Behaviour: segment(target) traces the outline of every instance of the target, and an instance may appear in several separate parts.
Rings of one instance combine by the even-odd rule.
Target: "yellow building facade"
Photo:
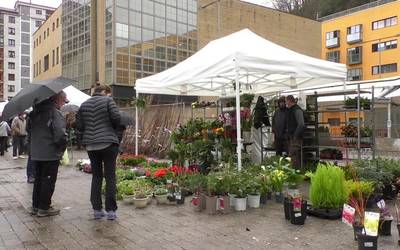
[[[62,26],[61,17],[62,11],[60,6],[38,29],[33,35],[33,43],[34,47],[33,52],[33,82],[52,78],[57,77],[62,75],[61,49],[62,39]]]
[[[348,68],[348,80],[369,80],[390,77],[399,75],[400,51],[398,44],[400,37],[400,0],[396,1],[380,1],[376,2],[321,18],[322,23],[321,32],[322,49],[321,56],[324,59],[346,64]]]

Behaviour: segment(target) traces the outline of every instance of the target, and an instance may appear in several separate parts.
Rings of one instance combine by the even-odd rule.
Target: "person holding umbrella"
[[[36,173],[33,190],[32,201],[32,209],[31,214],[35,214],[39,217],[53,216],[59,214],[60,210],[51,206],[51,199],[55,189],[55,185],[61,158],[67,146],[66,122],[62,114],[59,109],[68,101],[65,93],[62,91],[46,100],[34,105],[33,110],[30,114],[28,128],[30,138],[30,154],[32,162],[35,168]]]
[[[115,174],[116,168],[116,160],[118,153],[118,148],[119,142],[117,134],[117,130],[120,125],[121,115],[118,108],[112,98],[110,97],[111,91],[110,87],[105,85],[100,85],[95,87],[93,96],[82,104],[76,117],[76,128],[82,132],[83,136],[82,143],[86,148],[91,163],[92,171],[92,179],[90,200],[93,208],[93,214],[95,219],[100,219],[106,215],[103,211],[101,188],[104,175],[106,182],[105,209],[107,213],[107,219],[111,220],[115,220],[117,207],[116,198],[116,178]]]

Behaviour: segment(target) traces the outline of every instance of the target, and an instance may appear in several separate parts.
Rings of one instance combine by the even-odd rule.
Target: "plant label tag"
[[[301,204],[302,206],[301,198],[299,197],[293,198],[293,202],[292,200],[293,206],[293,210],[296,211],[301,211]]]
[[[297,219],[297,217],[301,217],[303,215],[300,213],[295,213],[294,215]]]
[[[176,197],[175,198],[179,200],[181,200],[181,194],[176,194]]]
[[[352,226],[354,221],[355,209],[352,207],[346,204],[344,204],[343,209],[342,218],[342,222],[343,222],[349,226],[353,227]]]
[[[374,243],[373,245],[373,242],[365,242],[364,245],[364,247],[373,247]]]
[[[380,215],[379,213],[369,212],[366,211],[365,213],[364,226],[366,234],[372,236],[377,236],[378,234],[379,219]]]

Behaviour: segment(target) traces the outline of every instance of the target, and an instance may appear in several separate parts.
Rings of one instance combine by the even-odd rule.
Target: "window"
[[[49,28],[47,28],[47,36],[49,36]]]
[[[8,69],[15,69],[15,63],[13,62],[8,62]]]
[[[11,81],[15,81],[15,74],[8,74],[8,80]]]
[[[356,48],[351,48],[347,50],[347,54],[348,58],[347,62],[349,65],[362,63],[362,47],[354,47]]]
[[[8,39],[8,46],[13,47],[15,47],[15,40],[13,39]]]
[[[59,64],[59,47],[57,47],[56,50],[56,64]]]
[[[8,85],[8,92],[15,92],[15,86],[13,85]]]
[[[9,16],[8,19],[9,23],[15,23],[15,17],[13,16]]]
[[[355,68],[353,69],[348,69],[347,76],[347,80],[349,81],[353,81],[362,80],[362,69],[360,68]]]
[[[35,78],[37,75],[36,69],[37,71],[36,67],[36,65],[34,62],[33,67],[33,72],[34,70],[33,75]]]
[[[41,74],[41,61],[40,59],[38,64],[39,68],[39,74]]]
[[[392,17],[376,21],[372,22],[372,29],[374,30],[383,28],[392,26],[397,25],[397,16],[393,16],[395,17]]]
[[[375,75],[382,73],[398,72],[397,71],[397,63],[393,63],[391,64],[387,64],[379,66],[380,65],[374,66],[372,66],[372,74]]]
[[[41,42],[41,36],[39,36],[39,45]]]
[[[348,122],[351,124],[354,124],[352,125],[358,126],[358,118],[349,118]],[[363,119],[361,117],[360,119],[360,123],[362,124],[363,123]]]
[[[12,50],[8,51],[8,57],[11,58],[15,58],[15,51],[10,51]]]
[[[328,124],[331,126],[340,126],[340,118],[328,118]]]
[[[116,24],[116,36],[122,38],[128,39],[129,32],[128,31],[128,26],[127,24],[117,23]]]
[[[45,73],[49,68],[49,55],[46,55],[44,58],[44,69],[43,69]]]
[[[397,48],[397,40],[393,40],[389,41],[383,42],[372,44],[372,52],[382,51],[386,50],[393,49]]]
[[[340,61],[340,51],[329,51],[331,52],[327,52],[326,55],[326,60],[329,61],[335,62],[339,63]]]
[[[361,32],[362,34],[362,25],[360,24],[358,25],[351,26],[347,28],[347,42],[349,43],[353,43],[361,41],[362,39]]]
[[[13,35],[15,35],[15,28],[13,28],[9,27],[8,32],[8,34]]]
[[[56,30],[55,29],[55,23],[53,21],[52,26],[52,31]]]
[[[43,35],[44,37],[44,41],[46,38],[46,31],[44,31]]]
[[[57,18],[56,22],[56,26],[58,29],[59,25],[59,18]]]
[[[36,10],[36,14],[38,15],[42,15],[42,10]]]
[[[37,27],[41,26],[42,22],[43,21],[37,20],[35,22],[35,26]]]
[[[339,45],[339,41],[340,31],[338,30],[334,31],[328,32],[326,34],[326,47],[329,48],[338,47]]]
[[[55,50],[52,50],[52,65],[54,68],[55,62]]]

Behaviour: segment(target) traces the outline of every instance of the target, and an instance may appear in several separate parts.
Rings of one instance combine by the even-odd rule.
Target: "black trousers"
[[[59,160],[55,161],[32,161],[35,169],[36,174],[35,179],[33,190],[32,201],[32,207],[47,210],[51,205],[51,199],[55,189],[55,185],[57,178],[58,171],[59,165]]]
[[[13,136],[13,155],[14,157],[20,155],[24,154],[25,140],[26,136]]]
[[[4,136],[0,136],[0,155],[4,155],[4,152],[7,148],[7,141],[8,137]]]
[[[115,173],[116,167],[116,160],[118,153],[118,145],[112,143],[112,145],[102,150],[88,151],[88,155],[90,159],[92,171],[91,195],[90,199],[94,210],[102,210],[102,204],[101,190],[103,178],[104,176],[106,183],[105,206],[106,211],[116,211],[118,207],[116,201],[116,177]],[[103,163],[104,165],[104,171],[103,168]]]
[[[282,156],[284,151],[287,155],[288,151],[287,146],[288,142],[286,138],[282,137],[276,137],[276,135],[274,140],[276,155],[278,156]]]

